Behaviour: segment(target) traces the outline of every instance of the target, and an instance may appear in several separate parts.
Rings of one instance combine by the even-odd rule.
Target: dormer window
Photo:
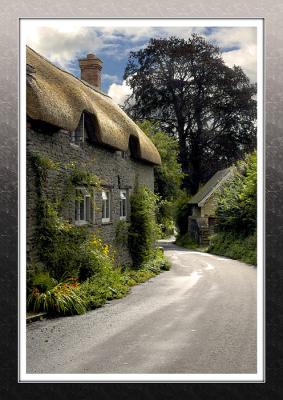
[[[76,145],[79,146],[83,143],[85,142],[85,135],[86,137],[85,130],[85,117],[83,112],[82,115],[78,125],[76,129],[71,134],[71,143]]]
[[[139,142],[137,138],[133,136],[130,136],[129,141],[129,154],[132,159],[136,159],[139,158],[140,154],[139,153]]]

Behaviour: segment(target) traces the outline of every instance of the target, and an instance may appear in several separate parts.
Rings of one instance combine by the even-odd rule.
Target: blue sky
[[[195,27],[181,26],[173,27],[165,26],[161,27],[143,26],[103,26],[99,27],[89,26],[82,26],[72,21],[50,22],[43,20],[35,25],[30,24],[27,33],[27,44],[35,50],[59,66],[80,77],[78,59],[86,56],[87,53],[94,53],[103,61],[102,90],[107,93],[119,104],[123,104],[126,96],[130,94],[130,89],[123,80],[123,75],[130,51],[139,49],[146,46],[151,37],[168,37],[173,35],[187,39],[194,32],[199,33],[220,47],[223,52],[224,61],[230,66],[240,65],[252,81],[256,81],[256,27]]]

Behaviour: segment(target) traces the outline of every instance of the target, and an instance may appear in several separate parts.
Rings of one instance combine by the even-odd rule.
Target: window
[[[90,222],[93,222],[93,209],[91,200],[91,196],[85,188],[78,188],[76,189],[75,210],[75,221],[76,225],[81,225],[86,224]]]
[[[119,151],[121,150],[117,151],[116,152],[117,156],[122,158],[123,159],[127,159],[127,152],[123,151]]]
[[[127,192],[125,190],[121,190],[120,193],[120,220],[126,220],[127,216]]]
[[[84,113],[83,113],[80,120],[78,125],[76,129],[71,134],[71,143],[79,146],[81,144],[85,141],[85,122]]]
[[[106,223],[110,221],[110,191],[102,191],[102,223]]]

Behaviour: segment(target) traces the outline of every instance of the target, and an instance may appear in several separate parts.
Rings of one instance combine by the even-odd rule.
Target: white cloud
[[[201,34],[224,50],[223,54],[223,58],[227,66],[240,65],[252,81],[256,81],[256,28],[250,27],[223,27],[215,28],[209,32],[203,27],[160,27],[138,26],[114,27],[108,26],[100,27],[80,26],[80,20],[66,20],[57,22],[56,20],[47,20],[41,21],[36,24],[30,24],[27,37],[27,44],[44,56],[62,67],[71,71],[75,71],[75,66],[71,63],[80,56],[90,52],[103,54],[112,57],[115,61],[127,60],[130,51],[145,47],[150,37],[167,37],[173,35],[187,39],[194,32]],[[116,84],[111,90],[119,91],[118,87],[124,88],[123,84],[118,86],[119,79],[116,75],[105,75],[104,78]]]
[[[113,75],[105,73],[103,73],[102,76],[102,80],[107,80],[113,82],[119,82],[120,80],[118,76],[117,75]]]
[[[121,106],[123,105],[125,101],[132,93],[132,90],[129,85],[128,87],[126,80],[125,82],[124,80],[122,84],[118,84],[114,83],[110,85],[108,92],[108,95],[112,98],[115,103]]]
[[[225,62],[229,67],[233,67],[235,65],[239,65],[253,82],[256,82],[257,72],[257,44],[256,37],[257,33],[256,28],[250,27],[239,27],[235,28],[231,27],[232,28],[224,28],[218,29],[208,36],[209,39],[214,41],[223,49],[233,48],[230,50],[223,52],[223,58]],[[234,46],[237,49],[233,49]]]
[[[241,67],[250,79],[252,82],[256,82],[257,74],[256,68],[257,68],[256,54],[257,50],[255,45],[253,46],[245,46],[239,50],[235,50],[227,52],[223,54],[223,58],[226,64],[230,67],[237,65]]]
[[[226,47],[252,45],[256,44],[256,36],[257,32],[255,27],[229,27],[225,28],[218,28],[211,33],[207,38],[217,41],[220,47]]]
[[[59,64],[62,68],[67,68],[69,62],[75,58],[80,52],[85,54],[90,52],[95,53],[100,50],[111,46],[113,49],[113,44],[106,43],[104,39],[93,29],[90,29],[86,27],[70,26],[42,26],[40,27],[34,27],[34,29],[29,30],[27,37],[27,44],[35,50],[52,61]]]

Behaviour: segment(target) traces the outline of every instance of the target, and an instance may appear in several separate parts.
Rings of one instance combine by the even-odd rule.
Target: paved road
[[[220,257],[186,250],[176,246],[169,242],[164,242],[165,253],[171,260],[173,264],[171,271],[165,272],[141,285],[134,287],[129,295],[122,299],[113,301],[98,309],[81,316],[70,317],[34,322],[27,327],[27,373],[256,373],[256,269],[245,264]]]

